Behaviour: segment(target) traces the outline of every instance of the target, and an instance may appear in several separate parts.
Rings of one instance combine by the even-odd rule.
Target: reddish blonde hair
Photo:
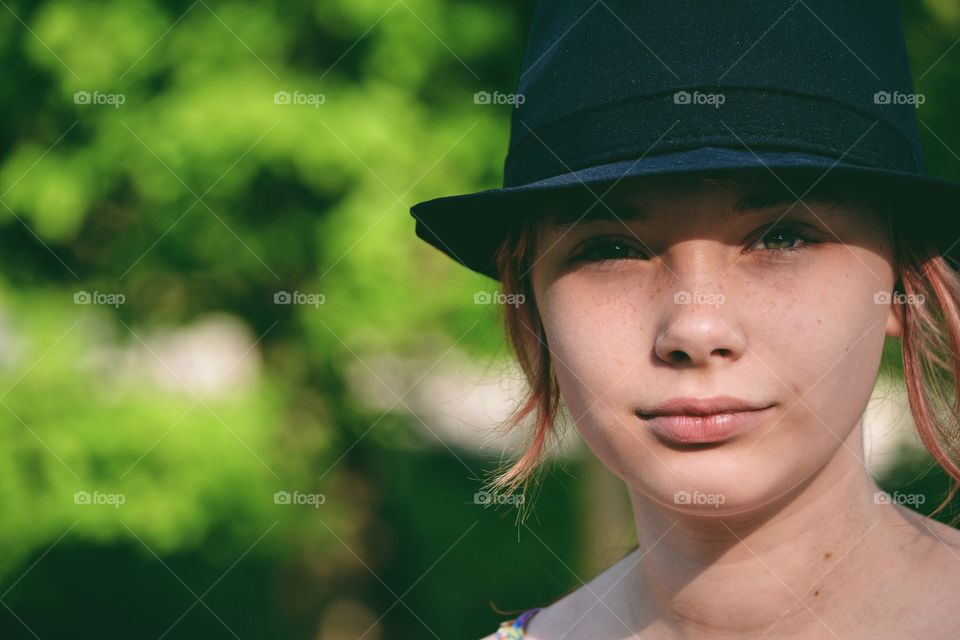
[[[942,510],[958,490],[960,450],[960,388],[957,355],[960,351],[960,275],[940,253],[933,235],[922,229],[912,228],[906,216],[895,215],[897,210],[917,204],[905,201],[892,188],[855,177],[828,176],[819,186],[831,193],[850,193],[885,213],[895,260],[896,288],[903,320],[901,343],[903,372],[911,411],[921,440],[937,462],[954,480],[950,492],[933,514]],[[554,203],[570,203],[574,197],[570,191],[555,201],[547,197],[528,210],[528,214],[513,224],[499,246],[495,257],[503,294],[522,294],[519,304],[501,305],[500,321],[530,390],[499,429],[510,432],[532,417],[532,424],[526,429],[525,452],[507,468],[499,471],[488,485],[491,491],[512,493],[518,489],[526,490],[545,457],[549,443],[560,435],[555,429],[562,404],[545,332],[539,316],[529,273],[536,253],[540,229],[556,219]],[[728,187],[742,184],[736,177],[698,174],[695,180]],[[794,193],[806,193],[801,187]],[[924,301],[909,304],[905,300]]]

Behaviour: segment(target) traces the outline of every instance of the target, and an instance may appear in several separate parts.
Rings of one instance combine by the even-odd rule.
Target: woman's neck
[[[862,615],[852,615],[884,592],[889,593],[907,567],[903,543],[910,528],[894,506],[875,501],[876,486],[862,464],[862,429],[856,427],[833,459],[803,484],[765,508],[729,517],[691,516],[652,502],[631,490],[639,548],[622,561],[622,603],[630,625],[645,637],[723,638],[756,637],[774,638],[851,637],[851,623],[863,629]]]

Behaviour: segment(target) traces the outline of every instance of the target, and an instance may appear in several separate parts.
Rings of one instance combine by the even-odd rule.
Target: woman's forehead
[[[853,184],[839,176],[818,176],[799,173],[781,176],[765,172],[729,173],[722,175],[690,174],[630,178],[606,185],[597,185],[547,197],[542,204],[546,219],[554,223],[567,223],[579,220],[601,219],[613,216],[642,220],[654,212],[665,200],[693,195],[714,197],[733,213],[742,212],[782,204],[803,207],[806,202],[829,203],[845,203],[856,190]]]

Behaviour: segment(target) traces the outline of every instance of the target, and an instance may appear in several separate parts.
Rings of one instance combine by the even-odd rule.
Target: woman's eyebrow
[[[799,197],[789,192],[781,190],[768,190],[751,193],[739,199],[732,210],[723,212],[725,217],[739,216],[774,208],[781,208],[787,206],[805,211],[808,209],[804,204],[813,203],[821,205],[830,205],[843,204],[844,200],[839,194],[825,191],[812,193],[806,196]],[[837,213],[828,206],[827,211],[831,214]]]

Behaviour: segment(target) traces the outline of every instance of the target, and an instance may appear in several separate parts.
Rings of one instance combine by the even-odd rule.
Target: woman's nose
[[[655,348],[658,357],[671,364],[708,365],[711,361],[736,360],[746,348],[744,333],[740,325],[741,319],[735,303],[728,295],[730,280],[724,281],[725,265],[715,250],[701,245],[689,245],[670,256],[673,286],[664,288],[658,307],[662,312]]]

